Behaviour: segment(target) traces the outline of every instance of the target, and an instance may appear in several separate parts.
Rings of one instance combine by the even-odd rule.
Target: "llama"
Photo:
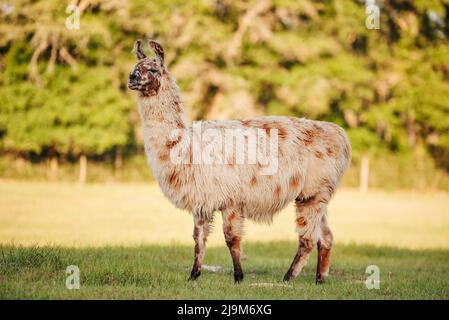
[[[296,209],[296,226],[299,242],[296,254],[284,278],[286,282],[296,277],[306,263],[313,248],[317,245],[318,253],[316,283],[323,283],[328,275],[333,237],[327,221],[327,207],[337,185],[350,162],[351,146],[343,129],[332,123],[301,118],[277,116],[265,116],[243,120],[213,121],[200,121],[190,126],[185,117],[178,87],[175,80],[164,65],[164,50],[157,41],[150,40],[149,45],[155,53],[155,58],[147,57],[141,49],[141,40],[136,40],[133,51],[138,60],[129,76],[128,87],[137,91],[139,112],[143,127],[144,143],[148,161],[164,195],[178,208],[191,212],[193,216],[194,262],[189,280],[195,280],[200,274],[205,252],[205,247],[215,212],[222,211],[224,237],[232,258],[235,283],[243,281],[243,270],[241,266],[241,243],[244,218],[258,222],[270,223],[275,215],[288,204],[294,201]],[[221,150],[222,140],[214,145],[213,156],[222,159],[211,164],[192,161],[196,154],[194,143],[185,136],[198,137],[194,131],[199,128],[203,132],[210,130],[223,136],[226,132],[253,129],[272,137],[277,144],[274,152],[277,163],[275,173],[262,172],[268,167],[258,157],[255,162],[237,163],[238,151],[228,152]],[[181,161],[172,161],[175,149],[182,149]],[[256,145],[268,141],[256,138]],[[206,146],[199,136],[199,146]],[[245,150],[243,155],[249,157],[250,150]]]

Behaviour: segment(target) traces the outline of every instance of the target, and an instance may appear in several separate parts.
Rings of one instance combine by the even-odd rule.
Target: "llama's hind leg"
[[[327,277],[329,272],[330,262],[330,257],[333,240],[333,236],[331,231],[328,225],[327,218],[327,214],[322,216],[321,227],[321,231],[320,238],[317,244],[318,250],[317,266],[316,275],[316,283],[324,283]]]
[[[236,283],[243,281],[243,271],[241,265],[241,241],[243,233],[243,218],[240,213],[235,211],[229,210],[225,210],[222,212],[223,220],[223,229],[225,240],[230,252],[232,258],[234,270],[234,279]]]
[[[316,195],[306,199],[298,198],[296,201],[296,222],[299,239],[299,243],[297,252],[289,269],[284,277],[284,281],[288,281],[296,277],[301,271],[307,262],[314,247],[318,242],[321,230],[321,220],[329,197],[325,194],[318,193]]]
[[[195,243],[194,250],[194,261],[193,266],[189,280],[194,280],[200,276],[201,272],[201,268],[205,253],[205,247],[208,234],[209,235],[211,228],[212,219],[205,218],[194,214],[194,225],[193,238]]]

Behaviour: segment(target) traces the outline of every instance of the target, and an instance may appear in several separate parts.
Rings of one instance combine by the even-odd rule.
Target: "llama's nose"
[[[137,78],[137,77],[136,73],[130,73],[129,78],[131,80],[136,80]]]

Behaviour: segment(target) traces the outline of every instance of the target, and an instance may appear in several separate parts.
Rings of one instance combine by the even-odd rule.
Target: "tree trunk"
[[[56,180],[58,177],[59,165],[58,158],[56,154],[52,154],[50,158],[50,179],[52,180]]]
[[[87,158],[85,154],[81,154],[80,157],[80,165],[79,170],[80,168],[79,175],[79,182],[80,184],[84,184],[86,182],[87,172]]]
[[[360,171],[360,181],[359,190],[364,193],[367,192],[368,188],[369,180],[369,157],[368,155],[364,155],[362,158],[361,162]]]
[[[121,170],[123,166],[123,156],[121,147],[116,147],[115,152],[115,160],[114,164],[115,168],[116,171]]]
[[[415,119],[413,115],[408,115],[406,123],[407,131],[407,136],[409,144],[414,148],[416,147],[417,140],[418,136]]]
[[[24,156],[20,154],[16,157],[15,161],[16,165],[17,172],[22,173],[24,169],[26,162],[26,160]]]

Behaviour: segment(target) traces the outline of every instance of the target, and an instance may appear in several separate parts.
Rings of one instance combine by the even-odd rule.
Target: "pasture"
[[[372,191],[362,194],[354,190],[339,190],[329,209],[329,218],[335,239],[330,278],[326,284],[317,286],[314,282],[316,256],[315,252],[302,274],[293,282],[286,284],[281,281],[294,255],[296,247],[293,206],[280,213],[271,226],[246,224],[246,235],[243,242],[245,279],[241,285],[233,285],[230,257],[221,232],[221,216],[217,214],[214,231],[208,242],[205,264],[209,266],[195,283],[187,281],[193,258],[192,219],[190,215],[172,207],[154,184],[115,184],[81,185],[57,183],[15,182],[2,180],[0,184],[0,298],[62,299],[75,298],[138,299],[142,298],[189,299],[342,299],[346,298],[365,299],[449,299],[449,195],[445,193],[427,193]],[[68,290],[65,286],[65,268],[70,265],[77,265],[80,270],[80,290]],[[380,270],[380,289],[368,290],[365,285],[367,265],[377,265]]]

